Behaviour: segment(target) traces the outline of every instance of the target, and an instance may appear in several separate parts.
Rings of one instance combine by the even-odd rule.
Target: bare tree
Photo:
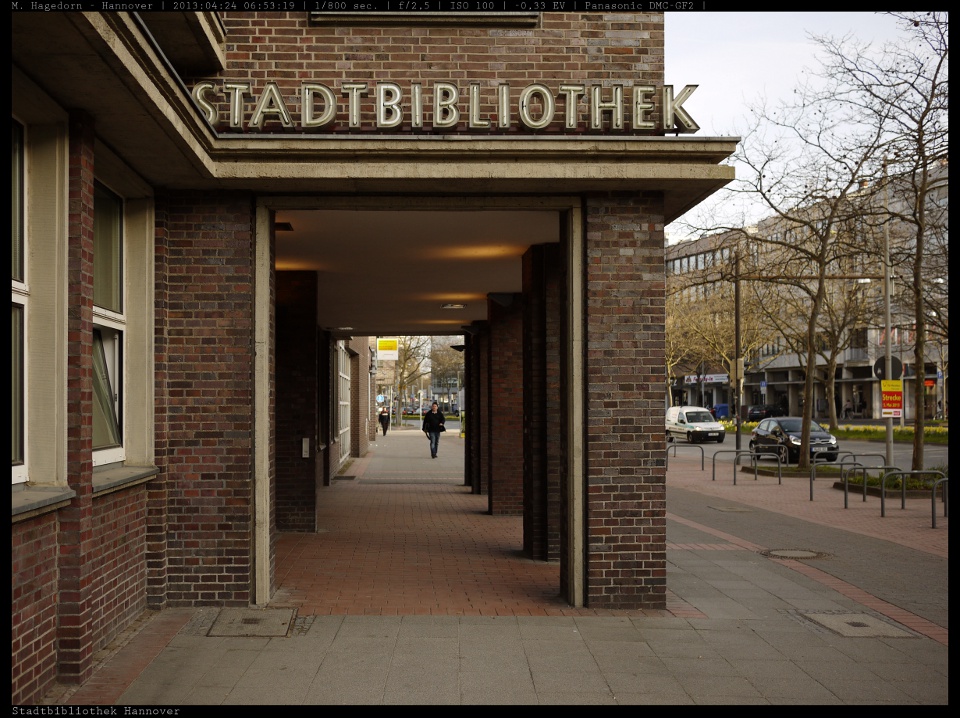
[[[753,124],[738,149],[737,158],[746,169],[746,176],[740,180],[739,191],[752,193],[769,208],[771,215],[751,243],[741,242],[748,250],[748,274],[753,280],[777,283],[781,288],[783,296],[794,302],[802,302],[802,309],[793,316],[803,324],[803,346],[798,355],[806,368],[803,395],[803,430],[801,438],[800,468],[809,467],[809,432],[814,408],[813,393],[818,353],[823,344],[822,321],[828,305],[830,276],[839,268],[848,267],[862,247],[848,231],[862,213],[861,179],[881,147],[881,130],[862,125],[856,113],[824,94],[816,82],[798,87],[793,101],[769,110],[763,107],[755,110]]]
[[[704,374],[724,371],[738,384],[743,382],[742,371],[734,371],[736,360],[736,336],[735,277],[723,257],[737,251],[736,240],[741,233],[728,233],[702,239],[704,260],[702,267],[671,276],[667,297],[667,323],[666,327],[668,368],[668,378],[678,373],[696,375],[699,383],[703,381]],[[740,323],[741,356],[756,351],[763,343],[764,329],[760,322],[762,312],[748,300],[741,313],[743,317]],[[739,385],[732,388],[739,395]]]
[[[419,387],[421,378],[429,374],[428,360],[430,349],[430,338],[422,336],[404,336],[399,338],[398,347],[398,358],[396,364],[396,381],[401,402],[407,397],[412,388]]]
[[[907,276],[914,328],[913,363],[915,367],[913,470],[923,469],[923,433],[925,418],[925,370],[931,301],[937,301],[941,292],[927,290],[927,277],[946,280],[946,273],[932,272],[927,243],[936,243],[937,234],[945,239],[945,207],[941,202],[948,180],[948,17],[946,11],[921,13],[892,13],[904,29],[904,39],[884,46],[878,54],[851,43],[827,38],[816,38],[825,53],[824,73],[832,82],[826,93],[835,104],[851,108],[881,141],[880,147],[872,147],[874,174],[884,180],[884,221],[910,229],[910,240],[900,247],[902,254],[898,261],[891,246],[891,264],[905,263],[911,268]]]
[[[437,336],[432,338],[430,357],[431,373],[431,383],[436,390],[443,389],[439,394],[448,396],[457,392],[460,386],[464,370],[464,358],[462,352],[452,347],[459,346],[462,350],[463,336]]]

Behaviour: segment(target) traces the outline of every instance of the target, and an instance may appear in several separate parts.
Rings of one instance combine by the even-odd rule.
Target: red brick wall
[[[251,599],[253,421],[254,279],[253,212],[250,196],[243,193],[174,192],[158,196],[157,202],[166,223],[157,240],[164,242],[166,311],[158,317],[156,331],[166,350],[157,360],[165,379],[165,412],[157,421],[158,437],[166,437],[163,472],[168,500],[166,556],[168,606],[247,605]]]
[[[95,600],[92,632],[96,637],[95,650],[104,647],[146,609],[146,486],[140,485],[94,498],[93,507],[92,537],[97,554],[89,557],[92,569],[91,590]]]
[[[58,590],[57,578],[58,526],[56,513],[49,513],[13,525],[12,537],[11,632],[12,705],[35,705],[57,679],[57,656],[56,658]]]
[[[155,205],[154,247],[154,428],[154,461],[161,473],[147,485],[147,512],[148,516],[146,537],[147,561],[146,589],[148,606],[154,610],[161,610],[167,606],[168,563],[166,549],[169,506],[167,471],[169,453],[168,442],[170,434],[168,384],[169,377],[167,357],[168,347],[168,336],[165,319],[169,311],[168,252],[169,239],[167,209],[162,205]]]
[[[285,271],[276,273],[277,292],[276,307],[276,388],[278,405],[281,409],[276,416],[276,477],[277,487],[276,500],[277,526],[280,531],[312,532],[316,527],[316,463],[318,459],[316,441],[318,421],[317,390],[318,375],[316,317],[317,276],[315,272],[299,272]],[[302,440],[306,436],[310,441],[310,458],[302,458]]]
[[[587,529],[588,533],[587,597],[589,605],[596,608],[662,608],[665,604],[665,444],[662,412],[665,375],[664,346],[664,263],[662,206],[658,196],[611,195],[588,198],[586,244],[586,305],[587,439],[585,458],[588,481]]]
[[[504,307],[492,300],[488,300],[488,312],[490,351],[489,395],[490,407],[489,465],[490,469],[489,500],[491,514],[523,514],[523,418],[524,400],[523,369],[523,296],[515,293],[511,305]]]
[[[304,11],[288,12],[221,12],[226,32],[227,70],[217,80],[219,92],[222,80],[250,82],[253,96],[245,99],[242,123],[246,131],[256,101],[268,80],[277,83],[286,108],[298,119],[301,115],[299,89],[302,82],[321,82],[329,85],[338,101],[337,121],[322,132],[347,131],[347,97],[340,92],[340,82],[367,82],[369,91],[361,101],[361,123],[368,131],[373,125],[373,85],[378,81],[396,81],[404,91],[405,119],[399,127],[382,130],[391,134],[410,131],[408,83],[416,80],[424,85],[424,130],[432,131],[432,98],[428,93],[434,81],[449,81],[459,84],[462,108],[466,103],[469,81],[482,83],[482,118],[496,113],[495,86],[503,82],[511,84],[511,107],[515,108],[522,88],[537,81],[546,84],[556,96],[560,84],[656,84],[663,81],[663,13],[620,13],[616,15],[551,12],[540,15],[540,27],[420,26],[311,26]],[[565,99],[560,98],[553,123],[544,131],[563,132]],[[220,97],[218,130],[228,130],[228,100]],[[298,126],[286,131],[278,120],[267,120],[264,132],[304,131]],[[589,131],[583,115],[589,103],[581,100],[579,131]],[[465,131],[468,113],[462,109],[458,129],[449,131]],[[511,132],[522,131],[514,108]],[[629,99],[625,99],[627,128],[630,124]],[[196,79],[187,79],[191,88]]]
[[[66,683],[80,683],[91,676],[93,655],[125,628],[146,608],[146,545],[147,493],[142,485],[94,498],[92,457],[93,335],[93,246],[94,130],[92,119],[83,113],[72,113],[70,123],[69,155],[68,276],[67,419],[67,481],[76,496],[62,509],[14,524],[12,533],[13,683],[14,703],[31,703],[43,695],[57,678]]]

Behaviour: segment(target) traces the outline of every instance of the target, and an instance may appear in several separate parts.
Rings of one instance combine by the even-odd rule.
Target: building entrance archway
[[[445,197],[368,197],[338,198],[270,197],[258,201],[256,225],[256,393],[258,406],[271,406],[271,412],[256,411],[256,525],[255,548],[256,604],[267,604],[274,590],[276,496],[282,470],[277,447],[289,438],[286,424],[276,417],[282,367],[279,324],[291,276],[299,282],[304,337],[316,336],[320,355],[324,354],[323,342],[382,335],[463,333],[466,338],[468,396],[473,395],[465,473],[476,489],[490,496],[490,513],[525,512],[525,533],[539,532],[538,542],[552,541],[562,563],[560,592],[573,606],[584,604],[583,457],[582,267],[583,217],[579,198]],[[531,481],[524,460],[550,450],[566,447],[563,475],[577,479],[561,482]],[[531,408],[546,417],[548,405],[565,408],[552,417],[554,436],[531,444],[518,418]],[[313,418],[320,435],[308,457],[320,465],[318,476],[330,467],[324,435],[331,434],[320,410]],[[529,340],[540,346],[548,339],[563,356],[549,359],[550,385],[542,380],[547,361],[541,350],[530,349]],[[502,432],[496,414],[513,413],[517,434]],[[466,314],[444,319],[446,302],[468,305]],[[333,365],[318,364],[317,385],[329,385]],[[551,302],[542,299],[545,275],[550,275]],[[534,393],[524,379],[533,373],[540,383]],[[552,265],[538,256],[543,247],[551,247]],[[388,276],[377,268],[381,259],[391,270]],[[540,366],[529,365],[536,353]],[[541,530],[548,523],[552,537]],[[548,471],[545,459],[538,470]]]

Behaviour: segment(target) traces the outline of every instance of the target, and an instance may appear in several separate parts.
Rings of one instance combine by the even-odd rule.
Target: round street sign
[[[892,375],[889,379],[894,380],[900,379],[902,375],[902,364],[899,358],[891,356],[891,371]],[[888,378],[884,376],[885,372],[885,357],[881,357],[876,360],[873,368],[876,379],[884,380]]]

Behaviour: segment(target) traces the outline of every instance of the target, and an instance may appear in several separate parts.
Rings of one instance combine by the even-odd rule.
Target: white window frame
[[[114,408],[116,413],[121,442],[119,446],[92,450],[93,467],[123,462],[126,458],[126,413],[124,409],[127,378],[124,364],[126,355],[125,344],[127,337],[125,312],[116,312],[94,305],[93,312],[93,321],[94,329],[100,329],[104,337],[104,347],[108,372],[114,393]],[[126,245],[128,232],[126,230],[126,203],[124,197],[107,184],[99,180],[99,184],[116,196],[120,205],[120,249],[121,256],[119,281],[121,290],[121,308],[125,308],[128,295],[127,286],[128,271],[127,264],[129,254]],[[112,334],[112,342],[106,338]]]
[[[12,304],[19,306],[22,310],[21,321],[21,355],[20,360],[22,405],[21,422],[22,462],[12,465],[12,484],[26,483],[29,477],[28,456],[28,407],[29,366],[28,325],[30,292],[29,288],[28,233],[27,228],[28,214],[26,210],[26,184],[28,175],[27,160],[27,125],[13,117],[12,120],[22,128],[20,150],[20,201],[19,213],[21,220],[21,256],[23,279],[19,280],[12,279]]]
[[[338,340],[336,344],[338,381],[337,382],[337,403],[338,409],[337,413],[339,454],[338,458],[340,465],[349,458],[351,438],[351,408],[350,404],[351,388],[350,362],[345,340]]]
[[[125,413],[123,409],[124,385],[123,365],[125,333],[125,321],[123,317],[94,306],[94,328],[101,331],[107,367],[111,385],[114,391],[114,408],[118,421],[121,442],[119,446],[93,450],[93,465],[98,466],[125,461],[126,455],[124,444],[125,435],[124,426]]]

